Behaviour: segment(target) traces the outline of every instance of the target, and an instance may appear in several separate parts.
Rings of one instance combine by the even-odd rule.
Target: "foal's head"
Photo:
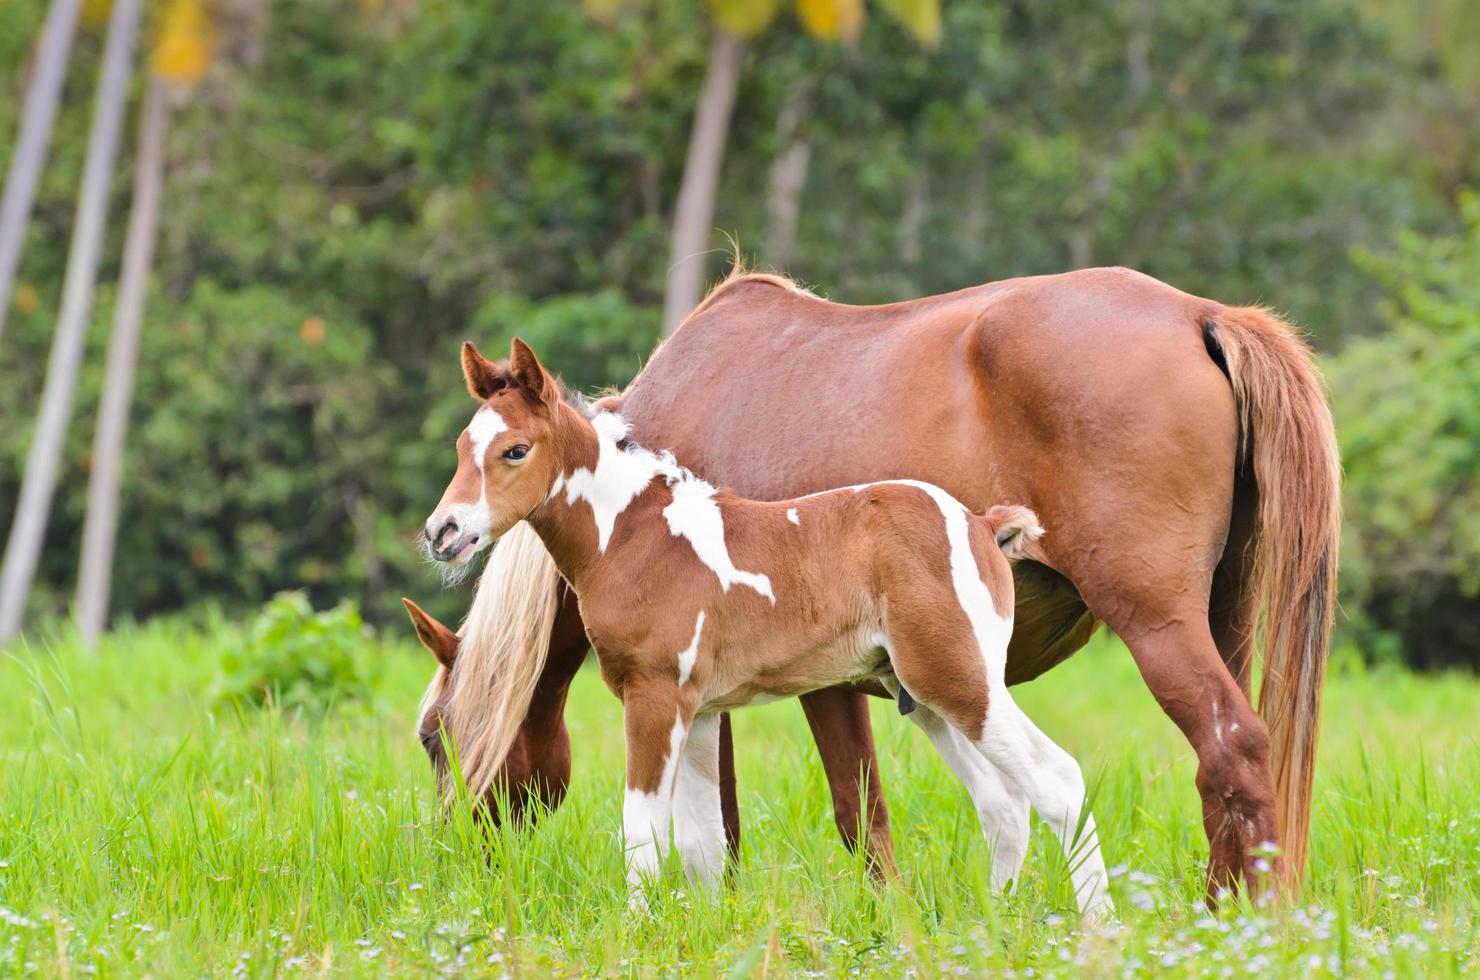
[[[462,564],[489,546],[543,502],[560,469],[560,458],[553,445],[558,437],[562,404],[559,384],[544,369],[528,346],[516,337],[508,361],[497,365],[485,359],[469,341],[462,346],[462,367],[470,394],[482,404],[456,442],[459,465],[437,508],[424,524],[425,542],[431,554],[438,562]]]

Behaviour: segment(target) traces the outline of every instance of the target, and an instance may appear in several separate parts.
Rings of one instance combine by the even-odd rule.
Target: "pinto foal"
[[[663,455],[625,443],[626,426],[618,416],[575,408],[523,341],[514,340],[509,362],[495,366],[465,343],[461,359],[469,390],[482,405],[458,440],[458,471],[424,530],[437,560],[464,563],[523,519],[534,528],[575,593],[605,682],[623,703],[627,778],[622,821],[632,894],[661,867],[671,829],[689,877],[711,887],[721,879],[726,848],[718,779],[719,714],[734,708],[876,677],[890,689],[969,791],[993,848],[993,882],[1000,888],[1017,876],[1027,850],[1030,802],[1064,846],[1080,910],[1095,915],[1111,911],[1106,874],[1079,767],[1017,708],[1004,682],[1005,653],[1012,629],[1013,589],[1008,557],[1024,553],[1042,532],[1026,508],[998,506],[979,516],[933,485],[894,480],[829,491],[789,501],[757,503],[717,490]],[[456,644],[408,602],[418,632],[447,669],[454,664]],[[419,727],[424,740],[435,743],[444,699],[434,680]]]

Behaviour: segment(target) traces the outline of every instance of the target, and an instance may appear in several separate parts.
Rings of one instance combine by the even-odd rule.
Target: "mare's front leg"
[[[623,831],[629,899],[635,907],[644,905],[642,891],[645,884],[658,878],[668,847],[678,770],[686,744],[693,709],[681,706],[675,679],[633,675],[623,680],[621,688],[626,742],[626,785],[623,810]]]
[[[876,879],[897,878],[898,872],[892,848],[892,840],[872,733],[867,695],[855,689],[836,687],[809,692],[799,698],[814,737],[831,793],[836,826],[847,848],[852,852],[858,845],[861,828],[868,868]]]

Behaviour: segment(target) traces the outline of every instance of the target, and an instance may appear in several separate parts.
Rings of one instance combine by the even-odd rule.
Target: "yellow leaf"
[[[326,331],[326,324],[323,318],[316,316],[309,316],[301,323],[300,332],[302,340],[309,345],[316,345],[321,343],[324,339]]]
[[[198,82],[208,69],[214,46],[214,32],[207,13],[201,0],[172,0],[164,16],[158,42],[152,54],[152,68],[159,77],[176,84],[188,86]]]
[[[37,291],[33,285],[24,281],[17,284],[14,293],[14,305],[24,314],[28,315],[36,309],[39,303],[39,297]]]
[[[939,41],[941,30],[940,0],[880,0],[882,6],[922,42],[929,45],[934,45]]]
[[[80,15],[82,24],[89,28],[95,28],[108,23],[112,5],[111,0],[84,0]]]
[[[856,37],[863,24],[865,14],[862,0],[797,0],[797,13],[805,29],[815,37],[825,40],[845,39],[850,40]]]
[[[779,0],[708,0],[712,16],[717,25],[742,38],[752,38],[763,32],[773,21],[777,13]]]

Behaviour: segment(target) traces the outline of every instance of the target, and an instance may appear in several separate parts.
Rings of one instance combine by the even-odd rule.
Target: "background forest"
[[[739,75],[702,273],[710,281],[726,269],[730,245],[842,302],[871,303],[1095,264],[1125,264],[1221,301],[1271,303],[1308,329],[1330,379],[1347,471],[1341,626],[1346,650],[1423,665],[1480,662],[1480,205],[1467,188],[1480,186],[1480,5],[1468,0],[1186,0],[1182,3],[946,0],[940,25],[908,25],[910,3],[874,4],[852,40],[833,40],[785,3],[736,48]],[[411,539],[448,478],[449,445],[469,411],[455,356],[464,337],[496,351],[517,331],[581,388],[625,384],[660,336],[671,221],[716,28],[758,7],[677,0],[581,3],[544,0],[217,0],[211,70],[175,108],[166,148],[164,198],[129,431],[111,609],[115,620],[200,606],[255,607],[280,589],[306,589],[315,607],[355,599],[372,622],[399,615],[399,595],[434,596],[434,577],[419,564]],[[108,5],[87,4],[0,349],[0,535],[14,512],[60,294]],[[130,184],[128,149],[122,154],[78,399],[28,624],[66,613],[75,586],[92,441]],[[0,3],[0,168],[7,164],[45,3]],[[453,619],[466,599],[446,593],[431,610]]]

